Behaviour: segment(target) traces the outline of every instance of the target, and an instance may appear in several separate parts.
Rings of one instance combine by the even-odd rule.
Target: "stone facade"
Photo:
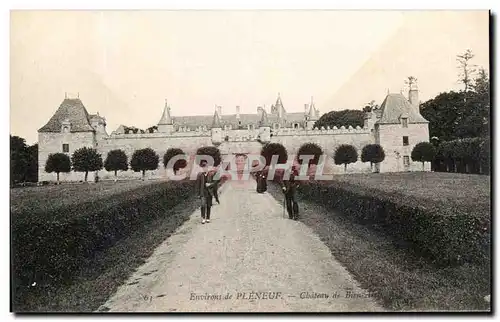
[[[281,143],[286,147],[289,155],[295,155],[302,144],[313,142],[320,145],[328,157],[324,172],[329,174],[344,173],[344,166],[333,164],[334,151],[340,144],[351,144],[357,149],[360,160],[362,148],[367,144],[378,143],[384,148],[387,157],[378,167],[381,172],[414,171],[422,171],[422,163],[411,161],[411,151],[416,144],[423,141],[429,141],[428,122],[419,114],[418,93],[415,88],[410,88],[410,102],[400,94],[388,94],[380,108],[366,112],[363,128],[348,126],[316,129],[312,127],[319,118],[319,112],[312,101],[304,106],[304,113],[286,113],[279,95],[269,114],[264,107],[258,107],[256,114],[241,114],[237,106],[235,114],[222,114],[222,108],[217,106],[213,115],[173,117],[169,105],[165,103],[163,114],[157,125],[144,131],[121,125],[109,135],[106,130],[106,122],[104,117],[89,114],[80,99],[65,99],[50,121],[39,130],[39,181],[54,181],[57,175],[44,172],[45,163],[50,153],[64,152],[71,156],[76,149],[86,146],[96,148],[102,155],[104,161],[108,152],[115,149],[122,149],[130,158],[135,150],[150,147],[160,155],[160,164],[158,170],[146,172],[148,178],[166,178],[167,174],[163,166],[163,156],[167,149],[173,147],[180,148],[186,153],[192,156],[200,146],[216,145],[223,155],[242,153],[259,153],[263,144],[270,142]],[[359,172],[371,172],[370,164],[359,161],[348,166],[348,173]],[[62,181],[82,181],[85,174],[72,172],[59,175]],[[141,174],[130,170],[118,173],[118,179],[140,178]],[[114,179],[114,173],[102,170],[98,173],[101,179]],[[89,173],[89,180],[94,180],[94,174]],[[426,164],[425,170],[430,171],[430,165]]]

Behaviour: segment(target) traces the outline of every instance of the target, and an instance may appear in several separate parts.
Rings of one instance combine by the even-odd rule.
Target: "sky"
[[[474,63],[489,70],[489,17],[487,11],[292,11],[198,11],[12,11],[10,26],[10,108],[11,134],[21,136],[30,144],[37,141],[37,131],[49,120],[65,97],[79,96],[89,112],[106,117],[108,134],[121,124],[143,128],[158,124],[167,98],[173,115],[213,114],[215,105],[221,105],[223,113],[234,113],[237,105],[243,113],[255,113],[258,106],[265,106],[268,112],[279,92],[287,112],[301,112],[313,96],[316,107],[323,113],[334,110],[360,109],[373,99],[380,104],[387,93],[404,91],[404,79],[410,75],[417,78],[422,102],[442,92],[458,88],[456,55],[470,48],[475,55]]]

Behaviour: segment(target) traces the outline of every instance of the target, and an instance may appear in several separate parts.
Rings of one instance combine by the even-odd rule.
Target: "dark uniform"
[[[257,192],[260,193],[267,191],[267,177],[265,172],[264,171],[260,171],[256,173],[257,188]]]
[[[286,204],[286,208],[290,219],[298,220],[298,204],[296,200],[296,194],[298,183],[295,179],[295,175],[292,173],[290,176],[289,180],[285,180],[282,185],[282,189],[285,195]]]
[[[216,179],[215,180],[216,172],[212,172],[210,175],[210,176],[212,180],[212,192],[213,196],[218,204],[220,204],[218,193],[218,189],[220,184],[220,178]]]
[[[212,190],[213,179],[212,175],[207,172],[202,172],[198,174],[195,186],[196,195],[200,198],[201,216],[203,220],[202,223],[204,223],[206,218],[209,223],[212,203],[212,198],[213,198],[211,190]]]

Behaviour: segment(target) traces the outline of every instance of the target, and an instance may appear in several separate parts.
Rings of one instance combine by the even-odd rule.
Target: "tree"
[[[338,165],[344,164],[345,168],[345,172],[347,172],[347,166],[348,164],[357,162],[358,158],[358,154],[354,146],[347,144],[343,144],[339,146],[338,146],[336,150],[335,149],[334,160],[335,164]]]
[[[470,62],[475,56],[469,48],[463,54],[457,55],[457,59],[459,72],[459,81],[464,84],[464,92],[466,93],[470,90],[472,85],[473,75],[476,71],[475,66],[470,63]]]
[[[355,127],[359,126],[363,127],[364,123],[364,112],[361,110],[344,110],[340,111],[332,111],[324,114],[315,122],[314,127],[318,128],[330,126],[332,128],[335,126],[339,127],[344,126],[351,126]]]
[[[218,166],[221,163],[222,159],[220,151],[217,147],[213,146],[204,146],[197,149],[196,155],[207,155],[211,156],[214,160],[214,166]]]
[[[385,153],[381,145],[377,144],[369,144],[365,146],[364,146],[362,150],[361,159],[362,162],[370,162],[371,169],[373,169],[373,164],[382,162],[385,158]]]
[[[167,169],[168,162],[174,157],[178,155],[185,155],[184,151],[182,149],[178,148],[169,148],[164,155],[163,161],[165,169],[166,167]],[[176,174],[178,170],[186,167],[187,166],[187,162],[184,158],[180,160],[176,161],[173,167],[174,174]]]
[[[26,170],[26,174],[25,179],[28,182],[38,182],[38,143],[37,145],[36,143],[32,145],[27,147],[27,156],[28,166]]]
[[[128,158],[125,152],[119,149],[115,149],[117,150],[112,150],[108,152],[104,165],[104,168],[108,171],[114,171],[115,179],[115,183],[117,179],[117,171],[127,171],[128,169]]]
[[[411,157],[413,161],[422,162],[422,170],[424,170],[424,168],[425,162],[430,162],[435,159],[436,154],[436,150],[434,146],[430,143],[428,142],[420,142],[414,147],[411,153]]]
[[[45,165],[45,170],[48,174],[49,173],[55,172],[57,175],[57,182],[59,185],[59,176],[60,172],[69,173],[71,170],[71,162],[69,156],[63,153],[56,153],[54,154],[49,154],[48,158]]]
[[[143,148],[145,149],[136,150],[133,154],[130,164],[133,171],[138,172],[142,171],[142,181],[145,177],[145,171],[150,170],[157,170],[159,162],[159,157],[157,153],[153,149],[149,148]]]
[[[95,148],[84,147],[77,150],[73,153],[72,158],[73,169],[78,172],[85,172],[85,182],[87,182],[88,174],[89,171],[97,171],[103,169],[103,163],[102,159],[101,154],[99,154]]]
[[[286,149],[282,144],[278,143],[269,143],[265,145],[264,145],[261,150],[261,156],[265,157],[266,162],[266,166],[270,166],[273,155],[278,155],[278,163],[286,163],[288,159],[288,154]]]
[[[323,152],[322,148],[318,145],[314,143],[305,143],[299,148],[298,153],[298,160],[299,164],[302,164],[302,159],[301,161],[300,156],[311,155],[315,156],[314,157],[314,158],[310,160],[308,165],[317,165],[321,156]]]
[[[19,182],[24,180],[26,173],[26,169],[28,165],[28,161],[27,146],[24,139],[20,137],[10,135],[10,179],[11,183]]]

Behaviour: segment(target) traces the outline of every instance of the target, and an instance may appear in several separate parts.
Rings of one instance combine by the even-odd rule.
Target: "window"
[[[402,118],[402,126],[403,128],[407,128],[408,126],[408,119],[406,118]]]
[[[410,164],[409,156],[404,156],[403,159],[404,166],[409,166]]]
[[[254,130],[254,126],[255,125],[252,124],[248,125],[248,130]]]
[[[63,133],[69,133],[69,126],[64,126],[63,129]]]
[[[62,147],[63,153],[69,153],[69,144],[63,144]]]
[[[298,129],[299,128],[299,124],[297,123],[295,123],[294,126],[295,129]]]
[[[407,136],[403,136],[403,144],[404,146],[408,146],[409,144],[409,137]]]

